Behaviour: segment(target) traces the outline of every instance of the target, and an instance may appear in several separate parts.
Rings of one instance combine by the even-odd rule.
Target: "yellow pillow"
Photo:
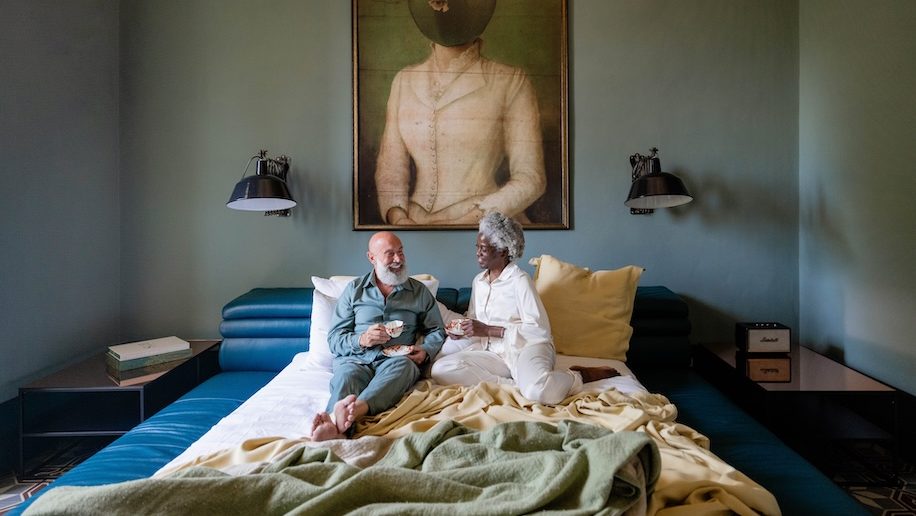
[[[531,263],[536,266],[535,285],[548,314],[557,352],[568,355],[625,360],[633,330],[630,323],[635,297],[636,288],[643,269],[636,266],[628,266],[615,270],[603,271],[591,271],[559,260],[549,255],[543,255],[538,259],[532,259]]]

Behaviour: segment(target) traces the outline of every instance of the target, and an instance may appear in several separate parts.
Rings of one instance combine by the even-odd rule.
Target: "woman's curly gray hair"
[[[508,251],[508,258],[510,262],[515,261],[521,258],[524,252],[525,242],[523,231],[520,223],[508,217],[501,213],[493,211],[487,214],[481,219],[479,226],[479,233],[495,247],[500,250],[504,249]]]

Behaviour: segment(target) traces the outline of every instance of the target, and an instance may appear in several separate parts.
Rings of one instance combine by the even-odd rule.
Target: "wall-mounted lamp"
[[[654,209],[671,207],[685,204],[693,200],[682,181],[675,175],[661,171],[660,161],[657,155],[658,149],[653,147],[649,156],[638,154],[631,155],[629,159],[632,169],[632,184],[625,205],[629,207],[631,214],[645,214],[652,213]]]
[[[289,157],[282,155],[275,158],[267,158],[267,150],[260,150],[258,154],[250,158],[243,172],[242,178],[235,186],[226,207],[233,209],[249,211],[263,211],[265,215],[273,215],[286,217],[290,216],[290,208],[296,206],[296,202],[292,197],[286,182],[290,161]],[[256,175],[245,177],[250,165],[253,160],[257,160]]]

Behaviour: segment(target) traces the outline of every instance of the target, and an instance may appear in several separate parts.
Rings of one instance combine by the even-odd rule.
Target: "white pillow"
[[[330,371],[333,363],[333,356],[329,350],[328,335],[330,321],[336,305],[337,298],[332,298],[322,293],[316,288],[313,294],[309,349],[309,362],[318,368]]]
[[[314,276],[310,277],[315,288],[324,294],[337,299],[349,282],[357,278],[357,276],[332,276],[329,278],[324,278]],[[410,277],[423,283],[435,298],[439,285],[439,280],[430,274],[417,274]]]
[[[356,276],[333,276],[329,278],[324,278],[312,276],[311,278],[312,282],[316,289],[323,294],[332,298],[336,301],[340,296],[347,285],[353,280],[357,278]]]
[[[327,278],[312,276],[311,281],[315,288],[311,316],[311,323],[309,353],[309,362],[316,367],[330,371],[333,363],[333,356],[329,350],[328,335],[330,324],[338,299],[347,285],[358,277],[354,276],[334,276]],[[426,286],[434,296],[438,290],[439,280],[428,274],[419,274],[411,276]]]
[[[418,274],[410,276],[424,284],[434,297],[436,296],[438,290],[439,284],[439,280],[433,276],[429,274]]]

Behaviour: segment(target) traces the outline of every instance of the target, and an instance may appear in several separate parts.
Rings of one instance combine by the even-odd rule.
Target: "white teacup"
[[[400,320],[392,320],[394,321],[389,321],[384,324],[386,332],[388,333],[390,337],[395,338],[402,334],[404,322]]]
[[[466,319],[455,319],[446,324],[445,328],[446,332],[452,335],[457,336],[463,336],[464,332],[460,324]]]

